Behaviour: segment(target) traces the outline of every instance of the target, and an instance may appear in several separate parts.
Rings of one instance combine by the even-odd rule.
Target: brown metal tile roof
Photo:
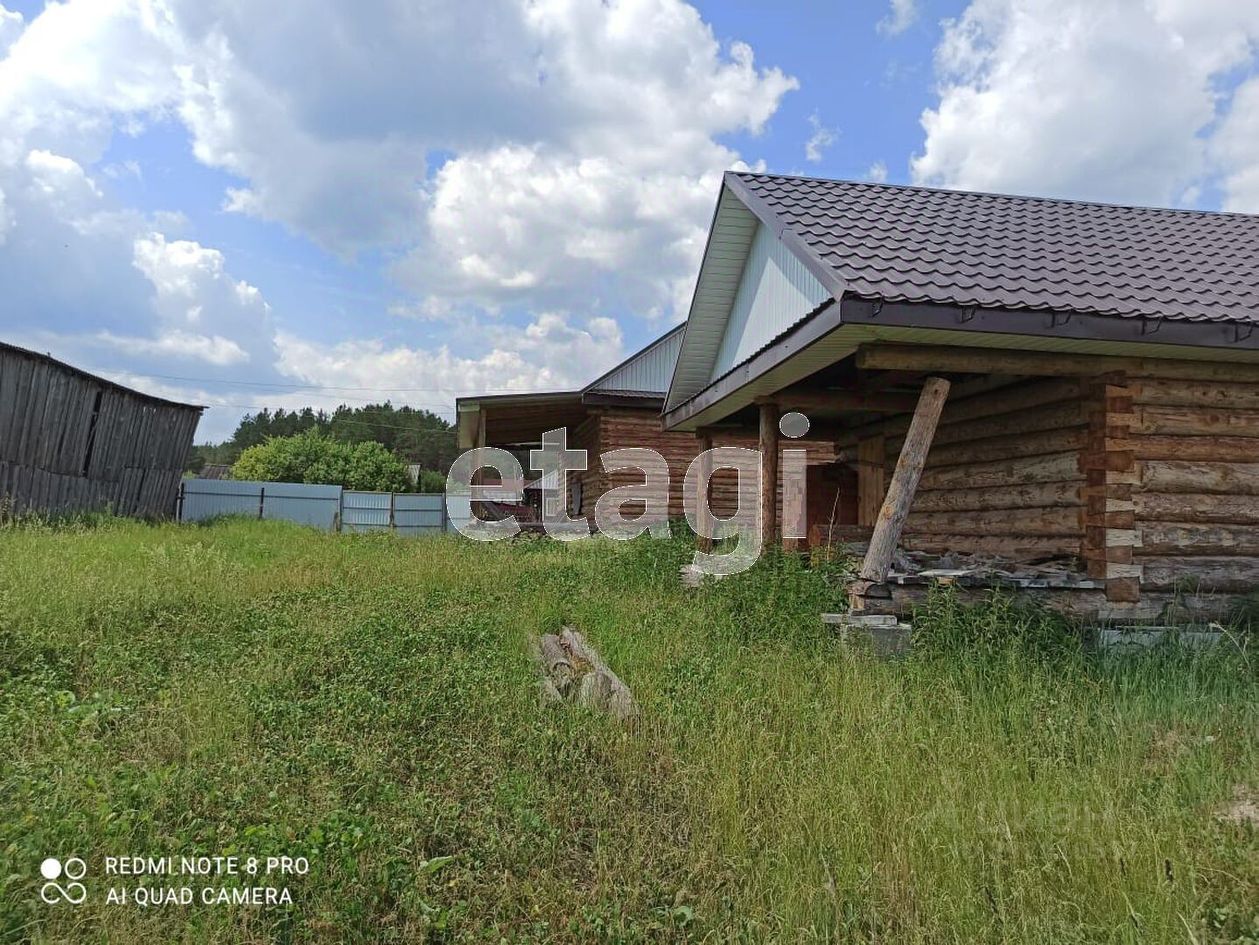
[[[1156,318],[1259,322],[1259,216],[1210,212],[1145,208],[901,186],[742,173],[731,175],[737,193],[773,213],[854,295],[896,301]]]

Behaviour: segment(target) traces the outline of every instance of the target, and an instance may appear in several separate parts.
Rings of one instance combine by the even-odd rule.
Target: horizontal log
[[[946,426],[986,417],[993,417],[1027,410],[1045,405],[1078,399],[1083,396],[1083,382],[1077,378],[1025,379],[1016,383],[1004,375],[977,378],[967,383],[957,385],[955,389],[963,392],[956,401],[949,401],[941,420],[940,433]],[[878,435],[903,436],[909,425],[908,415],[878,420],[851,430],[839,442],[850,444],[865,436]],[[989,389],[988,381],[1002,380],[1001,389]]]
[[[1259,379],[1251,383],[1219,381],[1209,382],[1189,380],[1142,379],[1131,382],[1130,387],[1134,402],[1138,404],[1170,406],[1194,406],[1216,408],[1259,409]]]
[[[1084,355],[947,346],[877,344],[862,347],[856,354],[856,366],[862,370],[905,370],[986,374],[1022,374],[1032,376],[1095,376],[1111,373],[1125,373],[1133,377],[1143,377],[1221,381],[1259,382],[1259,364],[1235,362],[1175,360]]]
[[[1116,448],[1131,449],[1138,460],[1165,460],[1251,463],[1259,460],[1259,443],[1255,439],[1243,437],[1209,436],[1175,436],[1141,435],[1116,443]]]
[[[911,513],[906,522],[906,531],[921,534],[1048,537],[1059,536],[1082,536],[1083,528],[1080,508],[1029,508],[1025,509],[983,510],[960,512],[933,512]]]
[[[1136,561],[1144,568],[1143,586],[1161,590],[1181,589],[1189,593],[1225,592],[1246,593],[1259,589],[1259,557],[1230,557],[1196,556],[1155,557],[1141,555]]]
[[[1140,521],[1156,521],[1194,523],[1259,524],[1259,504],[1254,497],[1204,493],[1166,493],[1140,492],[1132,496],[1137,517]]]
[[[776,405],[780,411],[862,411],[896,413],[913,413],[917,403],[917,395],[846,390],[827,390],[788,388],[758,399],[757,403],[768,403]]]
[[[987,488],[964,488],[937,490],[919,490],[913,506],[913,512],[951,512],[1008,509],[1026,509],[1081,506],[1080,481],[1067,481]]]
[[[967,535],[930,535],[904,534],[900,545],[907,550],[931,554],[978,553],[997,556],[1013,562],[1040,560],[1056,557],[1078,556],[1080,552],[1080,540],[1069,536],[1047,537],[1002,537]]]
[[[1142,487],[1146,492],[1180,493],[1220,493],[1259,496],[1259,463],[1220,463],[1147,460],[1139,464]]]
[[[968,488],[975,489],[1083,479],[1077,451],[974,463],[938,469],[926,468],[920,481],[920,490],[934,490]]]
[[[1081,449],[1086,443],[1086,427],[1077,427],[1032,434],[1018,434],[995,437],[948,445],[932,450],[928,457],[927,466],[931,468],[1018,458],[1036,455],[1046,455]]]
[[[1141,525],[1143,553],[1155,555],[1181,555],[1188,554],[1221,555],[1259,555],[1259,526],[1149,522]]]
[[[964,443],[1001,436],[1027,435],[1083,425],[1087,420],[1084,401],[1078,400],[1046,404],[1021,410],[952,423],[938,429],[932,448],[958,443]],[[888,441],[888,450],[894,452],[899,449],[901,438]]]
[[[1206,436],[1259,437],[1259,410],[1224,408],[1161,406],[1142,406],[1137,409],[1134,419],[1128,426],[1134,433],[1159,435]],[[1259,442],[1253,447],[1259,455]]]

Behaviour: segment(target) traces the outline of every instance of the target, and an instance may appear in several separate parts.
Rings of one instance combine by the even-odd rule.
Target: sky
[[[311,0],[277,5],[235,0],[0,0],[0,337],[158,395],[208,405],[196,440],[219,441],[251,410],[392,400],[452,416],[456,395],[579,387],[685,317],[723,171],[738,169],[1202,209],[1259,212],[1259,3],[1218,0],[710,0],[485,0],[476,4],[403,0]]]

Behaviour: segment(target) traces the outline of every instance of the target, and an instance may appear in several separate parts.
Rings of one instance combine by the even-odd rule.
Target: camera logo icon
[[[85,885],[79,881],[86,873],[86,863],[79,857],[70,857],[63,863],[55,857],[48,857],[40,864],[40,873],[46,881],[40,891],[40,897],[46,904],[53,904],[62,900],[77,905],[86,900],[87,892]],[[57,881],[63,878],[67,881],[63,885]]]

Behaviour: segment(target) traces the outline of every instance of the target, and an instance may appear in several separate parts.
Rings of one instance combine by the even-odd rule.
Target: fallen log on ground
[[[541,672],[542,699],[545,703],[571,702],[604,712],[623,722],[637,717],[638,709],[630,689],[604,662],[595,648],[575,628],[565,626],[559,635],[548,634],[531,641],[530,647]]]

